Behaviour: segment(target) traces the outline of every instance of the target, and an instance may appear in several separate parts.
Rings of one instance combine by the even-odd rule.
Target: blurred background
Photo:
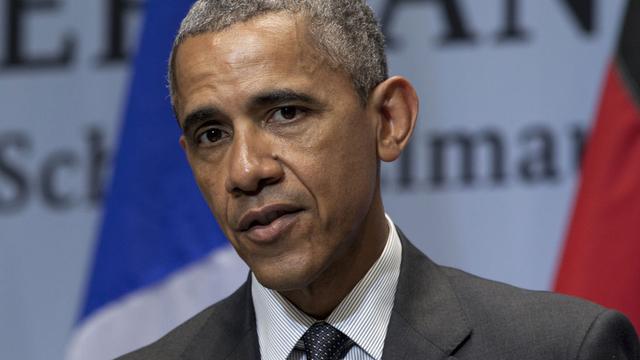
[[[183,177],[191,195],[197,193],[186,166],[146,165],[180,155],[177,127],[170,112],[163,74],[172,36],[190,1],[126,0],[2,0],[0,19],[0,359],[91,359],[110,358],[144,344],[234,289],[246,277],[246,270],[225,244],[214,224],[195,232],[190,226],[214,221],[200,202],[192,206],[183,184],[171,182]],[[390,73],[406,76],[414,83],[421,99],[420,121],[408,150],[399,161],[382,167],[385,209],[410,239],[435,260],[485,277],[532,289],[554,289],[574,206],[584,147],[597,116],[609,65],[613,63],[626,9],[626,0],[369,0],[382,22],[387,39]],[[156,303],[155,311],[135,296],[160,295],[166,288],[181,289],[177,281],[188,276],[189,288]],[[138,311],[114,316],[122,304]],[[134,176],[123,173],[129,168],[142,169]],[[127,203],[151,188],[146,198]],[[187,229],[167,230],[174,223]],[[194,208],[205,215],[187,212]],[[147,257],[144,249],[155,248]],[[144,268],[151,261],[154,270]]]

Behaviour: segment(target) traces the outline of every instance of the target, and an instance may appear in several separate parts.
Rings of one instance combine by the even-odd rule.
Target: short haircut
[[[168,78],[171,100],[174,110],[177,103],[177,91],[175,57],[178,48],[186,38],[205,33],[214,33],[240,22],[247,21],[258,16],[276,12],[287,12],[293,15],[302,15],[308,22],[309,32],[316,48],[325,56],[331,66],[344,72],[351,77],[354,88],[363,104],[366,104],[370,91],[377,85],[388,77],[383,35],[373,12],[364,0],[197,0],[182,23],[174,41],[169,62]]]

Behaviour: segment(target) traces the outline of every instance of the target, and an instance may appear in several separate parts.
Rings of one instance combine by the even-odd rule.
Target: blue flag
[[[148,328],[157,322],[163,329],[140,329],[140,311],[150,311],[148,306],[134,305],[133,313],[114,317],[130,318],[131,324],[113,324],[113,312],[118,310],[118,304],[133,304],[136,294],[144,294],[146,290],[155,291],[154,296],[168,297],[174,300],[188,294],[163,295],[161,288],[165,282],[183,272],[195,271],[191,267],[204,261],[217,251],[228,251],[228,244],[198,190],[185,157],[178,143],[181,131],[172,113],[166,82],[168,58],[175,33],[193,1],[168,1],[152,0],[147,3],[146,14],[141,40],[133,68],[133,75],[119,140],[111,183],[107,192],[102,225],[100,230],[86,298],[69,352],[69,358],[109,358],[129,349],[119,339],[131,339],[146,331],[158,335],[185,319],[147,319]],[[209,266],[208,270],[220,273],[239,266],[237,260],[227,255],[228,260],[216,260],[218,265]],[[232,285],[214,284],[215,274],[209,278],[201,275],[197,278],[207,282],[201,285],[226,290]],[[158,309],[159,316],[174,316],[171,309]],[[95,329],[95,320],[103,327],[105,321],[110,324],[107,328]],[[200,299],[201,304],[210,304],[215,299]],[[183,305],[164,302],[163,306],[179,307]],[[132,334],[103,334],[106,332],[132,332]],[[104,343],[96,344],[94,338],[101,338]],[[114,345],[103,339],[113,337]],[[189,290],[179,290],[195,293],[194,284]],[[145,345],[133,342],[130,347]],[[148,300],[152,302],[166,301],[162,299]],[[198,303],[190,297],[185,301]],[[241,276],[245,278],[247,272],[241,271]],[[204,291],[208,298],[212,292]],[[147,337],[140,342],[152,340]]]

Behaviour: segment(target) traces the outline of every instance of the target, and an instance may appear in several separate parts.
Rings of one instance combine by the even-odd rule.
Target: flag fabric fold
[[[609,67],[595,124],[584,155],[582,173],[573,216],[569,228],[555,286],[556,291],[585,298],[622,312],[630,318],[636,329],[640,329],[640,94],[640,1],[629,0],[616,54]]]

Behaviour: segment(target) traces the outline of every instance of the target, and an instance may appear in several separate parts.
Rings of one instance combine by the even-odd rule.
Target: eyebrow
[[[281,104],[289,102],[301,102],[310,106],[323,107],[323,104],[318,100],[312,96],[301,92],[289,89],[277,89],[260,93],[250,99],[248,106],[249,109],[254,109]]]
[[[247,108],[252,111],[265,107],[277,105],[290,102],[302,102],[309,106],[319,108],[324,108],[325,106],[322,102],[310,95],[297,91],[289,89],[277,89],[260,93],[250,98],[248,102]],[[186,116],[182,126],[183,133],[187,133],[194,127],[205,122],[226,117],[225,113],[214,106],[205,106],[190,113]]]
[[[190,113],[186,116],[182,126],[183,133],[189,133],[190,129],[202,123],[216,119],[224,116],[223,112],[215,107],[211,106],[205,106],[207,107],[200,108]]]

